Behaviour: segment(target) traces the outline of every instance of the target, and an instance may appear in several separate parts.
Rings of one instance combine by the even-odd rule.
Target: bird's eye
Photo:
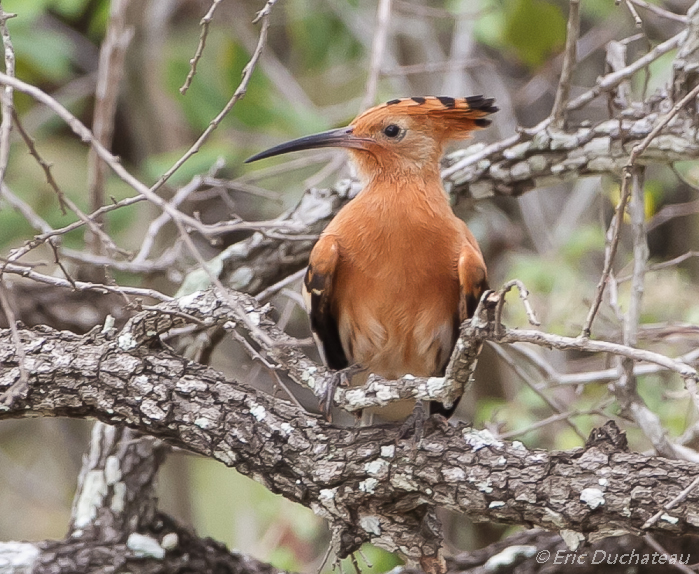
[[[384,128],[383,132],[386,136],[390,138],[394,138],[398,136],[401,132],[401,130],[399,126],[394,124],[391,124]]]

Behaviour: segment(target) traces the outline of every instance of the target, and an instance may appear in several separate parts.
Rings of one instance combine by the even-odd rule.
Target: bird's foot
[[[410,416],[404,421],[399,429],[396,439],[396,443],[412,434],[413,447],[417,447],[420,443],[424,435],[424,426],[428,418],[428,414],[424,406],[423,401],[418,400],[415,405],[414,409]]]
[[[359,364],[353,364],[343,369],[333,372],[330,380],[325,390],[320,397],[319,407],[326,420],[331,421],[331,410],[333,403],[335,392],[339,386],[347,387],[352,377],[365,369]]]
[[[410,416],[403,422],[398,432],[396,443],[405,438],[412,435],[413,446],[416,448],[424,438],[426,429],[432,428],[433,430],[440,429],[445,432],[450,428],[448,420],[440,414],[428,414],[422,401],[417,401],[414,409]]]

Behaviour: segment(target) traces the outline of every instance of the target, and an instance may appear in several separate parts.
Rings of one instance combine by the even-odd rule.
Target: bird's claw
[[[411,415],[401,424],[396,439],[396,443],[412,434],[413,447],[417,447],[420,443],[424,435],[424,431],[425,421],[429,418],[422,401],[418,400]]]
[[[326,420],[332,421],[331,410],[333,404],[335,392],[339,386],[345,387],[349,386],[349,382],[354,375],[364,370],[360,365],[354,364],[333,373],[325,390],[320,397],[319,407]]]
[[[402,423],[395,441],[397,443],[412,434],[412,441],[414,449],[418,446],[424,437],[426,428],[431,427],[436,430],[438,428],[446,432],[450,427],[448,420],[440,414],[428,414],[422,401],[417,401],[414,409],[410,416]]]

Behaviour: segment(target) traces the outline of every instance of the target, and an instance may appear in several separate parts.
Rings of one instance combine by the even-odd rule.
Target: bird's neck
[[[375,172],[367,182],[361,195],[365,201],[376,209],[396,212],[402,208],[413,210],[422,205],[429,206],[431,211],[443,212],[445,210],[451,211],[448,197],[443,187],[438,168],[416,172],[406,171],[397,172],[388,170]]]

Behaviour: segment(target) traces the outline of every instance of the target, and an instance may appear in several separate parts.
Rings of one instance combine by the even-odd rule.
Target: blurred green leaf
[[[504,28],[504,38],[506,45],[512,49],[513,55],[525,64],[533,68],[540,66],[553,53],[561,49],[565,43],[566,27],[566,20],[558,6],[544,0],[508,0],[506,4],[506,20]]]
[[[17,62],[17,74],[26,81],[42,79],[56,82],[65,81],[66,77],[71,75],[74,46],[67,36],[52,29],[44,28],[38,33],[32,22],[24,18],[11,28],[12,39],[16,54]]]

